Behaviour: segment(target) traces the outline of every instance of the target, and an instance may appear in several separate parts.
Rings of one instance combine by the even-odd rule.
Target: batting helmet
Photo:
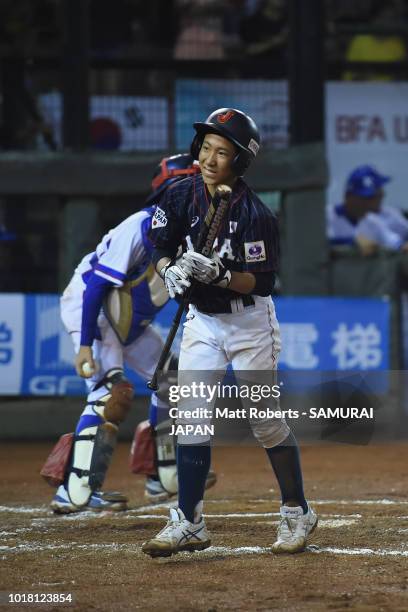
[[[170,184],[187,176],[199,173],[200,169],[190,154],[186,153],[163,158],[157,166],[153,174],[151,186],[155,197],[161,194]]]
[[[191,153],[194,159],[198,159],[199,153],[206,133],[214,133],[224,137],[233,143],[239,151],[233,161],[233,171],[235,175],[240,176],[244,174],[252,160],[256,157],[260,146],[260,138],[258,129],[252,118],[237,109],[229,108],[221,108],[211,113],[205,122],[196,122],[193,125],[197,133],[192,142],[191,147]]]

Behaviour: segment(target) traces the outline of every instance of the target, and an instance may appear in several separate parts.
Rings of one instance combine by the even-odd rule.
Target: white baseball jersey
[[[147,240],[146,232],[143,228],[143,222],[152,217],[148,210],[142,210],[131,215],[105,235],[97,246],[94,252],[85,256],[75,270],[75,274],[81,274],[85,281],[88,274],[92,272],[116,286],[122,286],[128,277],[130,270],[139,265],[146,259],[146,251],[145,244]]]
[[[94,357],[98,365],[98,370],[93,377],[86,381],[90,391],[106,371],[114,367],[123,367],[124,362],[147,381],[152,375],[163,345],[162,339],[150,324],[155,315],[168,300],[168,295],[160,278],[156,275],[149,275],[149,270],[153,272],[150,257],[152,245],[148,242],[147,233],[150,227],[153,209],[147,209],[133,214],[103,237],[94,252],[85,256],[76,269],[73,277],[61,298],[61,315],[63,323],[71,337],[77,353],[81,344],[92,345]],[[118,287],[123,287],[127,290],[129,309],[125,317],[128,322],[125,342],[120,340],[101,308],[104,297]],[[107,391],[102,390],[91,392],[89,399],[95,400],[97,395]],[[157,291],[156,279],[160,281],[162,291]]]
[[[327,209],[327,226],[328,238],[333,245],[338,244],[353,244],[358,236],[364,237],[373,241],[385,248],[392,250],[398,250],[408,239],[408,221],[401,212],[401,211],[395,208],[382,206],[379,213],[368,212],[362,219],[355,223],[347,216],[344,205],[341,204]]]

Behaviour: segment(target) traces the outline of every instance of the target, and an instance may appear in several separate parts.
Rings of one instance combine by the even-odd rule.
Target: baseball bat
[[[208,257],[211,255],[212,249],[226,212],[229,207],[232,191],[230,187],[226,185],[219,185],[216,190],[208,209],[198,238],[196,251]],[[181,320],[186,305],[194,288],[194,283],[192,282],[191,286],[187,289],[179,306],[173,320],[154,373],[151,380],[147,383],[147,387],[157,392],[158,388],[158,376],[164,365],[167,359]]]

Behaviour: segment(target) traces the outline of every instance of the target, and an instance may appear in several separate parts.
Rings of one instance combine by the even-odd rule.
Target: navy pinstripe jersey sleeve
[[[251,200],[246,209],[246,214],[243,220],[244,226],[240,228],[242,266],[242,271],[255,272],[277,272],[279,260],[279,233],[277,220],[273,213],[269,210],[253,192],[249,190],[247,197]]]
[[[185,179],[176,183],[168,188],[165,195],[157,206],[152,221],[152,228],[150,236],[155,248],[160,250],[167,251],[170,257],[174,257],[183,241],[185,224],[186,210],[185,210],[190,188],[189,179]]]

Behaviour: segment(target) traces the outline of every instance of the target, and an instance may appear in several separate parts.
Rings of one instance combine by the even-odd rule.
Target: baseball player
[[[86,379],[88,391],[87,404],[78,422],[71,446],[63,446],[64,477],[51,503],[52,509],[58,513],[76,512],[81,509],[100,509],[121,510],[126,508],[127,498],[120,493],[101,491],[117,438],[118,426],[125,418],[131,404],[134,390],[123,374],[124,363],[146,380],[150,379],[164,343],[151,324],[155,316],[169,299],[162,281],[155,272],[151,262],[152,244],[149,238],[153,213],[169,185],[187,176],[199,173],[199,168],[188,153],[162,159],[153,177],[153,191],[144,209],[130,216],[104,236],[94,252],[84,256],[61,298],[61,315],[64,325],[71,336],[76,353],[75,364],[77,374]],[[161,501],[177,491],[175,456],[173,462],[167,460],[163,468],[146,480],[145,493],[151,501]],[[158,422],[158,411],[163,408],[167,414],[169,407],[166,394],[158,392],[151,395],[150,423],[154,428]],[[177,359],[170,355],[168,366],[177,370]],[[214,473],[208,486],[215,483]]]
[[[276,219],[241,178],[258,153],[260,139],[257,127],[252,119],[241,111],[231,108],[223,108],[212,112],[205,122],[193,123],[196,133],[191,146],[192,157],[199,160],[201,175],[190,177],[169,188],[156,214],[161,226],[152,231],[154,245],[153,260],[171,296],[182,293],[194,282],[189,299],[189,307],[181,344],[178,375],[179,384],[197,370],[223,377],[228,365],[232,364],[236,376],[257,377],[257,370],[273,372],[276,368],[280,346],[279,329],[271,296],[278,264],[278,231]],[[194,425],[194,434],[190,434],[187,427],[178,435],[177,462],[179,484],[177,509],[171,509],[169,522],[155,537],[143,544],[142,551],[152,557],[169,556],[180,551],[203,550],[212,544],[203,517],[204,486],[210,463],[210,436],[205,434],[206,416],[190,420],[180,401],[178,423]],[[307,538],[317,525],[317,516],[305,499],[298,447],[295,439],[284,419],[250,420],[254,435],[265,449],[278,481],[282,495],[281,518],[277,538],[271,549],[276,553],[304,551]],[[201,225],[216,187],[222,184],[232,187],[232,195],[229,213],[221,227],[212,257],[208,258],[194,251]]]
[[[344,202],[327,209],[327,217],[328,237],[332,245],[356,245],[363,255],[371,255],[380,247],[394,251],[408,251],[408,221],[398,208],[383,205],[384,191],[383,187],[390,181],[390,177],[382,175],[372,166],[364,165],[356,168],[348,176],[345,187]]]

